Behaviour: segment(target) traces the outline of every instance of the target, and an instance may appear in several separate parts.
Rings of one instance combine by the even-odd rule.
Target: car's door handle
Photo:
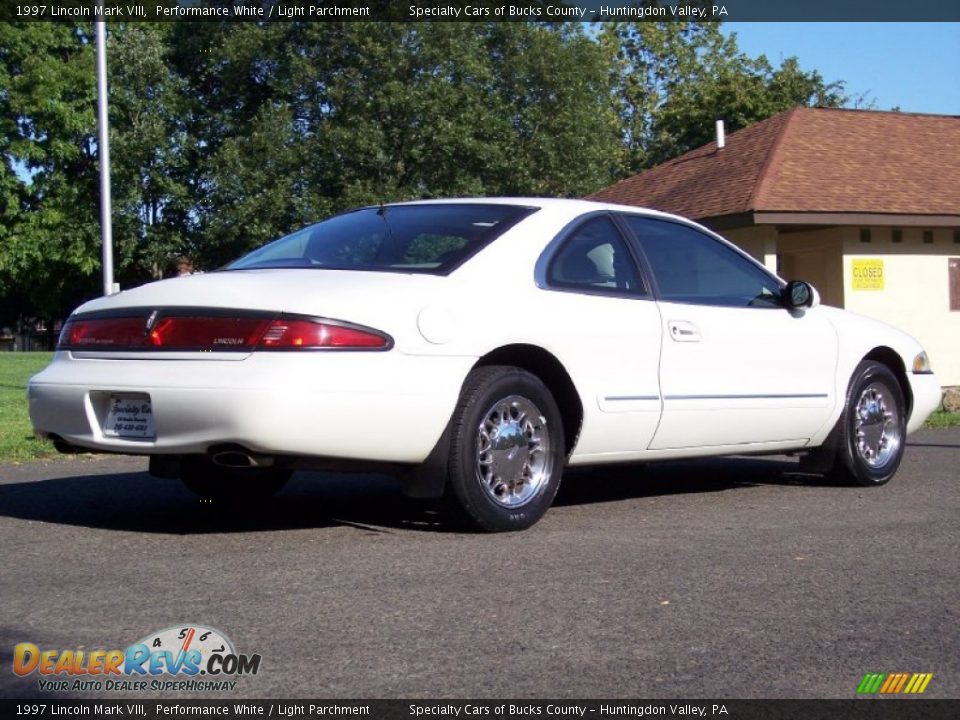
[[[701,339],[701,334],[697,326],[690,322],[686,321],[669,321],[668,324],[670,335],[673,340],[679,342],[699,342]]]

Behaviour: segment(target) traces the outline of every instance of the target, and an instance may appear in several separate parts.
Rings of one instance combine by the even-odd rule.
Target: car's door
[[[665,219],[626,215],[622,216],[653,278],[662,316],[662,349],[659,376],[664,405],[661,421],[650,448],[659,449],[726,446],[753,443],[805,442],[824,424],[833,406],[838,341],[833,327],[818,310],[786,310],[781,299],[781,282],[757,263],[729,245],[689,225]]]
[[[657,369],[659,364],[661,327],[660,312],[637,265],[636,258],[619,226],[608,213],[597,213],[577,221],[563,232],[546,249],[537,266],[537,285],[548,292],[542,296],[543,311],[533,316],[575,382],[584,405],[584,422],[572,462],[612,460],[645,451],[657,429],[661,407]]]

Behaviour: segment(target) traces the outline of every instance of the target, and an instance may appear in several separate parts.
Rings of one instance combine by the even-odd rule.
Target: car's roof
[[[451,204],[470,204],[474,203],[516,205],[520,206],[562,210],[582,213],[603,210],[629,212],[667,218],[688,220],[675,215],[648,208],[578,199],[535,197],[466,197],[456,198],[428,199],[387,203],[387,207],[418,205]]]

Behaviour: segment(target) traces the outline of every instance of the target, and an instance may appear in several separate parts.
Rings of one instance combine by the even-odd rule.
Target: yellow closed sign
[[[884,263],[882,259],[854,259],[852,262],[852,290],[884,290]]]

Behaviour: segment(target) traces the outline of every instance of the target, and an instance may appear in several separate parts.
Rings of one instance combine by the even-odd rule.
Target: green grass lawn
[[[26,384],[29,377],[43,368],[51,360],[52,352],[1,352],[0,357],[0,462],[23,461],[57,454],[50,442],[34,438],[27,411]]]
[[[0,463],[22,461],[57,455],[51,443],[34,438],[28,416],[25,392],[27,380],[51,361],[52,353],[46,352],[25,353],[1,352],[0,357]],[[960,426],[960,413],[937,411],[929,418],[924,427],[937,428]]]
[[[924,426],[926,428],[943,428],[960,426],[960,412],[950,412],[938,410],[929,417]]]

